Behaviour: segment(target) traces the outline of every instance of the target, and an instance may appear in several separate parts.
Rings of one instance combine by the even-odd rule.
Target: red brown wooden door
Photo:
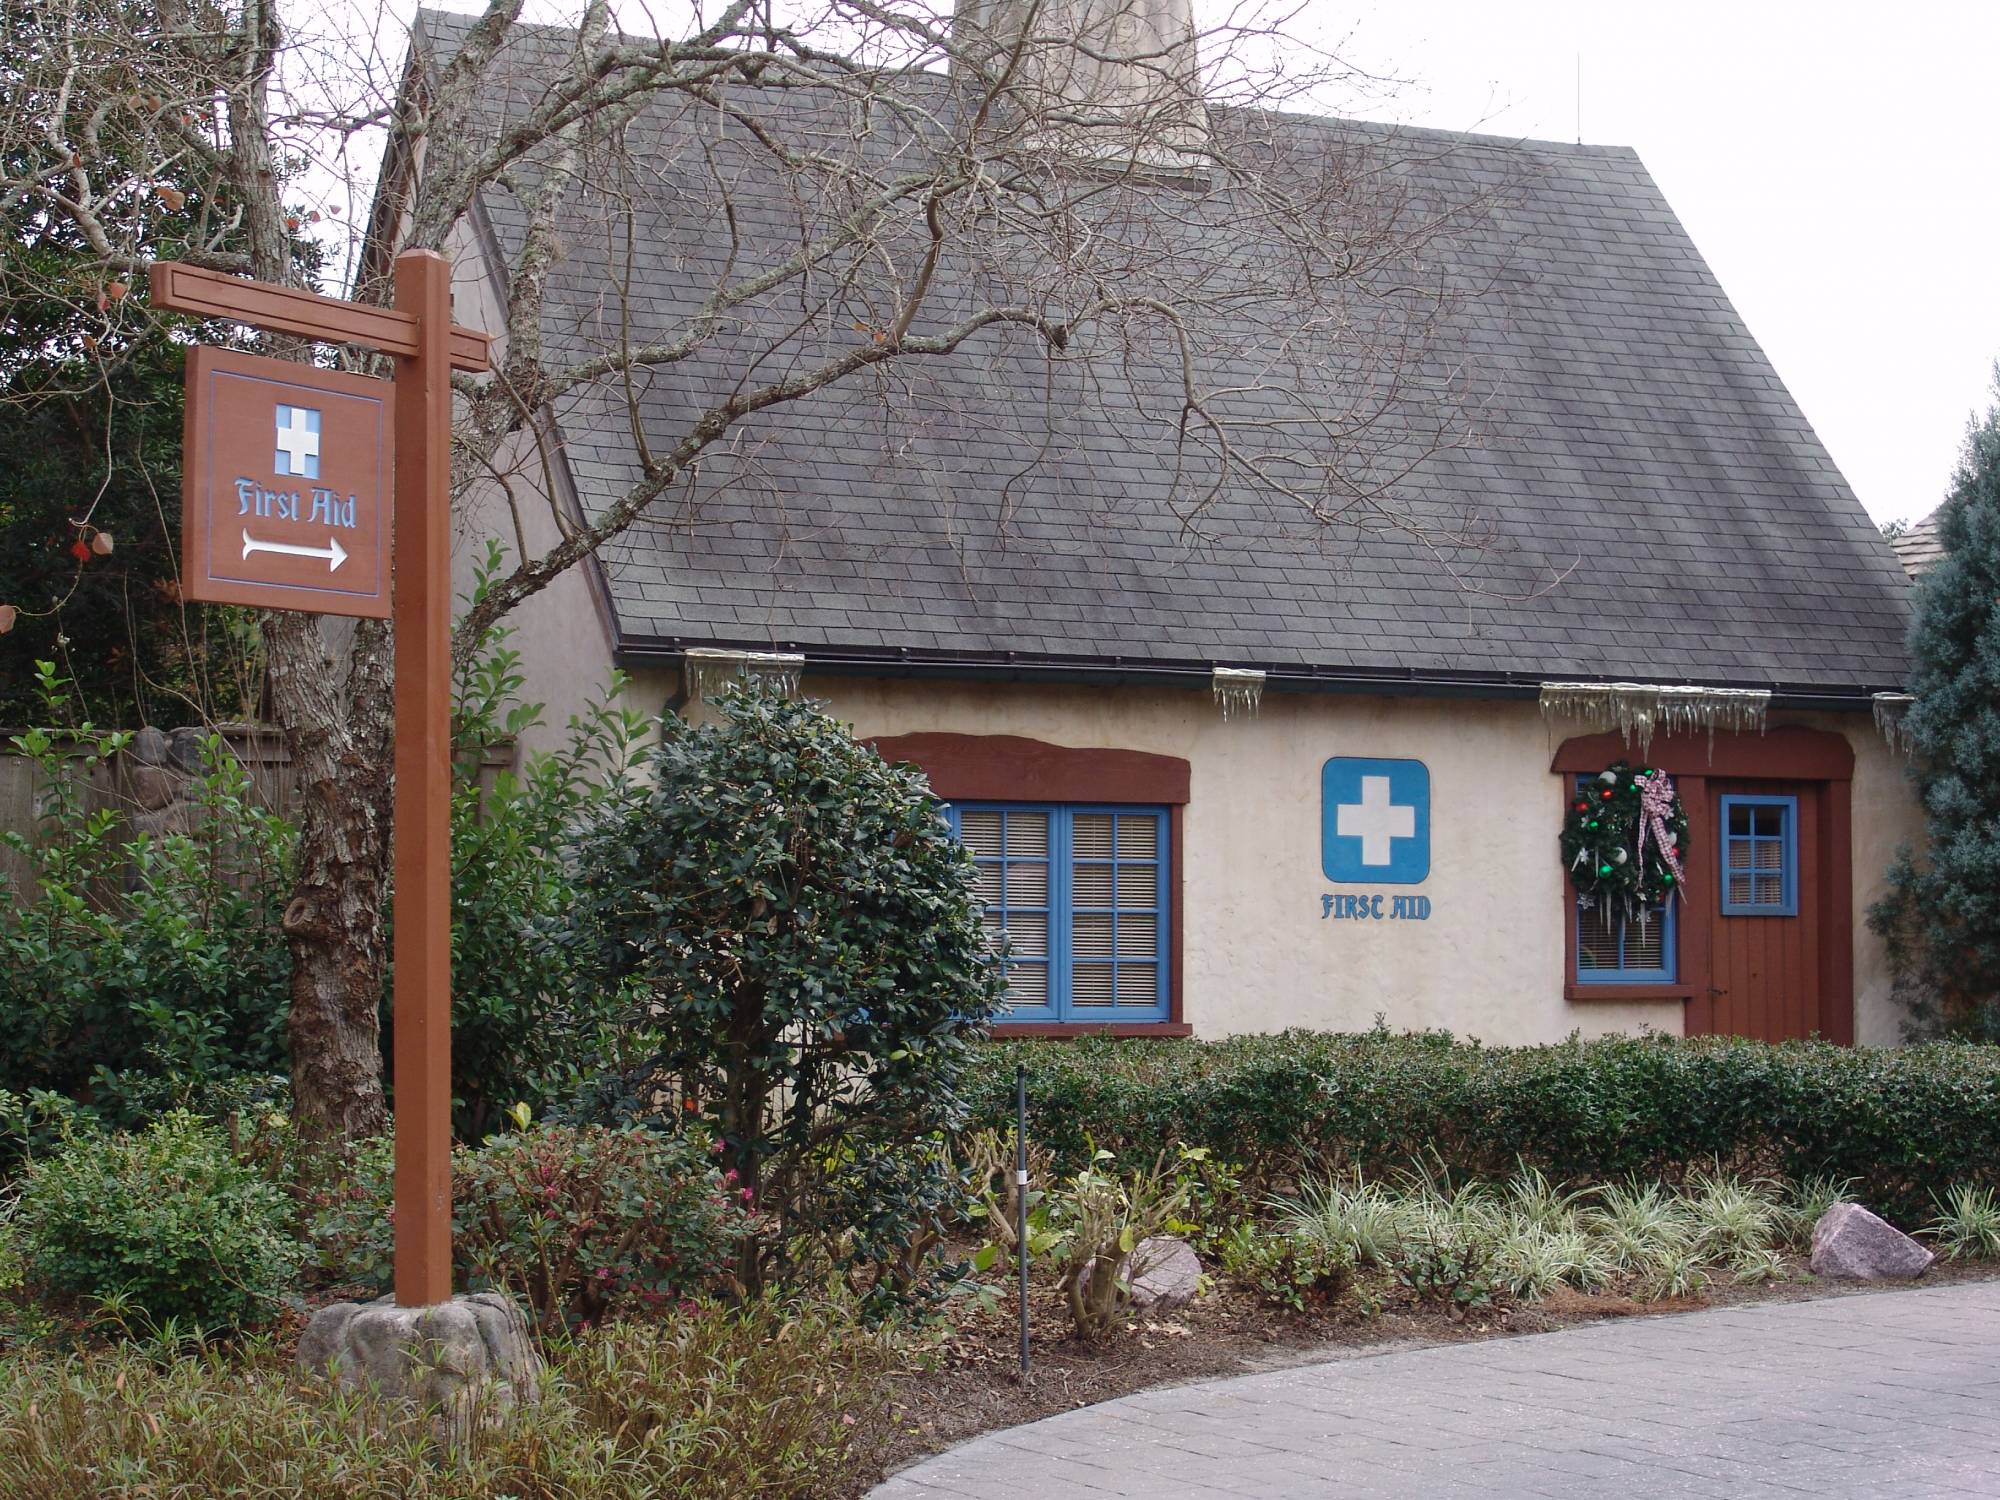
[[[1709,989],[1688,1006],[1688,1030],[1776,1041],[1809,1037],[1827,1031],[1823,1008],[1825,954],[1820,940],[1824,783],[1710,780],[1706,788],[1709,837],[1693,856],[1710,862],[1711,876],[1705,898],[1712,927]]]

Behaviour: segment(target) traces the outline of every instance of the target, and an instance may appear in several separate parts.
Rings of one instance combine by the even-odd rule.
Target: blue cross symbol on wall
[[[1322,773],[1322,869],[1327,880],[1344,883],[1419,884],[1428,878],[1430,862],[1430,780],[1426,764],[1417,760],[1337,757],[1327,760]]]

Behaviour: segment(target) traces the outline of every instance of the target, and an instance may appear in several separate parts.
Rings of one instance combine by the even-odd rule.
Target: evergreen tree
[[[1886,937],[1913,1036],[1953,1035],[2000,1041],[2000,404],[1972,427],[1938,527],[1946,554],[1916,585],[1911,635],[1913,704],[1903,722],[1914,756],[1911,773],[1925,811],[1928,847],[1922,858],[1904,849],[1890,872],[1891,893],[1871,911],[1871,926]]]

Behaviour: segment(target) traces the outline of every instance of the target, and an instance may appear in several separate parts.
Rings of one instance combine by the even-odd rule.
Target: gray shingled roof
[[[1492,547],[1440,556],[1405,538],[1314,525],[1270,494],[1233,484],[1189,527],[1171,423],[1134,417],[1177,407],[1172,372],[1154,350],[1048,359],[1025,337],[994,334],[948,360],[907,361],[746,420],[645,523],[603,554],[621,638],[631,652],[695,644],[797,647],[828,655],[1232,663],[1284,671],[1486,674],[1796,685],[1839,694],[1897,685],[1904,672],[1904,575],[1633,151],[1456,136],[1295,115],[1233,121],[1295,156],[1377,152],[1390,175],[1428,203],[1484,202],[1453,237],[1426,248],[1427,270],[1476,293],[1452,311],[1414,392],[1386,412],[1384,461],[1415,451],[1434,416],[1425,393],[1461,380],[1467,441],[1428,459],[1394,491],[1400,503],[1433,520],[1474,509],[1492,525]],[[632,317],[642,337],[684,328],[724,254],[707,162],[719,126],[663,104],[633,125]],[[565,221],[567,256],[554,279],[545,333],[553,349],[583,355],[612,341],[606,267],[627,254],[615,201],[579,191]],[[791,291],[746,311],[693,358],[656,374],[640,403],[648,435],[670,439],[738,384],[746,352],[800,306]],[[640,475],[625,414],[595,396],[557,411],[567,462],[586,509],[622,491]],[[1287,333],[1260,310],[1201,351],[1210,378],[1249,383]],[[935,306],[968,307],[1005,267],[947,263]],[[745,241],[787,242],[786,204],[739,195]],[[522,212],[509,192],[493,189],[483,206],[506,254],[518,243]],[[1255,391],[1239,400],[1242,415],[1297,420],[1298,400]],[[1339,348],[1328,346],[1301,391],[1340,394]],[[787,350],[811,353],[853,336],[839,313]],[[531,94],[538,64],[526,59],[514,98]],[[494,123],[519,105],[493,92]],[[431,14],[447,44],[459,22]]]

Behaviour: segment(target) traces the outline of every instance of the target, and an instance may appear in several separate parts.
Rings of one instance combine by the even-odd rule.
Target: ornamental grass
[[[64,1356],[19,1352],[0,1361],[0,1500],[216,1500],[475,1500],[663,1500],[789,1500],[838,1493],[856,1442],[880,1418],[885,1398],[877,1345],[840,1315],[764,1305],[736,1314],[705,1308],[594,1330],[553,1348],[543,1399],[537,1406],[488,1424],[456,1451],[439,1449],[429,1414],[379,1397],[337,1391],[293,1372],[287,1351],[267,1339],[161,1358],[135,1346]]]

